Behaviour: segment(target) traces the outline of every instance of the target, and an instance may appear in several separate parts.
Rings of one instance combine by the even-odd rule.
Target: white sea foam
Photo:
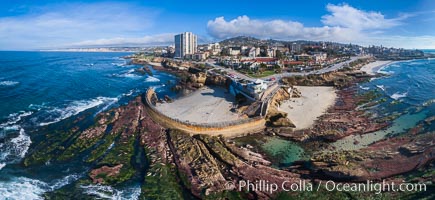
[[[113,66],[124,67],[126,66],[126,63],[124,62],[122,63],[111,63]]]
[[[360,86],[361,89],[365,90],[369,90],[371,88],[367,87]]]
[[[4,167],[7,165],[4,163],[0,163],[0,170]]]
[[[20,112],[11,114],[8,117],[8,121],[0,124],[0,128],[9,129],[15,129],[17,128],[16,123],[17,123],[24,117],[29,116],[34,112],[28,111],[29,112],[21,111]]]
[[[392,71],[384,71],[386,67],[390,67],[390,65],[386,65],[384,66],[383,66],[376,71],[378,72],[376,73],[389,75],[395,73]]]
[[[131,69],[126,72],[119,74],[114,74],[113,76],[117,77],[132,78],[138,78],[142,77],[134,73],[135,71],[135,69]]]
[[[89,185],[83,186],[82,184],[81,188],[84,189],[84,193],[90,195],[94,195],[100,198],[109,199],[121,199],[121,196],[122,192],[118,190],[117,190],[110,186],[96,185]]]
[[[121,77],[130,78],[140,78],[141,76],[134,74],[129,73],[121,75]]]
[[[44,126],[55,123],[67,118],[78,114],[88,109],[105,104],[112,104],[117,101],[118,101],[118,98],[101,97],[97,97],[97,98],[89,100],[85,100],[75,101],[71,103],[64,108],[54,108],[48,111],[51,115],[52,117],[48,118],[48,120],[43,122],[39,123],[40,126]]]
[[[10,180],[6,181],[0,181],[0,189],[1,199],[43,199],[41,195],[46,192],[49,187],[46,183],[41,181],[24,177],[15,177]]]
[[[0,86],[13,86],[19,84],[19,82],[13,81],[1,81],[0,84]]]
[[[123,96],[129,96],[133,95],[134,92],[136,92],[136,90],[132,90],[134,89],[131,90],[127,93],[123,94]]]
[[[11,139],[4,142],[0,144],[0,161],[7,163],[13,163],[17,162],[23,158],[27,152],[31,143],[31,140],[29,136],[25,134],[25,130],[21,128],[17,137]]]
[[[55,190],[60,188],[73,182],[79,179],[79,178],[83,176],[80,174],[70,174],[72,175],[68,175],[61,179],[56,180],[51,183],[53,184],[50,184],[50,188],[51,190]]]
[[[384,71],[384,67],[381,68],[376,72],[380,74],[390,75],[394,73],[393,71]]]
[[[397,92],[390,96],[392,99],[397,100],[399,99],[407,96],[408,92],[402,93]]]
[[[29,136],[25,134],[25,133],[24,129],[21,128],[19,132],[19,133],[18,137],[13,138],[10,142],[14,144],[12,151],[21,158],[25,158],[24,157],[28,150],[31,143],[31,140]]]
[[[146,82],[160,82],[160,79],[156,78],[152,76],[150,76],[146,78],[145,81]]]
[[[435,99],[431,99],[427,101],[422,104],[424,106],[428,106],[434,103],[435,103]]]
[[[154,91],[158,92],[162,92],[164,90],[164,86],[166,85],[163,84],[161,85],[153,86]]]
[[[133,187],[122,190],[116,189],[110,186],[96,185],[82,185],[81,188],[84,189],[84,193],[90,195],[94,195],[98,197],[96,198],[111,199],[115,200],[122,199],[130,199],[135,200],[139,198],[141,191],[141,190],[140,186],[133,186]]]
[[[38,180],[25,177],[13,177],[12,179],[5,181],[0,181],[0,199],[43,199],[42,196],[44,193],[58,189],[73,182],[78,180],[83,175],[79,174],[71,174],[59,179],[53,181],[49,184],[45,182]],[[1,163],[0,168],[1,170]]]
[[[377,87],[383,91],[385,91],[385,89],[384,85],[376,85],[376,87]]]

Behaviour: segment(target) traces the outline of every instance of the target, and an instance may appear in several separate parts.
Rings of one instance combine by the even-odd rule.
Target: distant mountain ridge
[[[230,38],[220,41],[219,44],[225,46],[243,46],[241,45],[250,46],[289,46],[293,44],[293,43],[309,45],[316,46],[320,46],[323,44],[321,43],[333,44],[337,46],[348,46],[351,44],[335,43],[337,42],[316,41],[299,40],[291,41],[282,40],[270,39],[260,39],[250,36],[238,36],[236,37]],[[358,45],[353,45],[356,46],[360,46]]]

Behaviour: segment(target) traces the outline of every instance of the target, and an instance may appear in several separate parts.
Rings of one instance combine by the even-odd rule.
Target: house
[[[239,66],[241,63],[239,59],[238,58],[230,57],[226,57],[221,60],[221,61],[224,65],[229,66],[235,68],[239,67]]]
[[[316,63],[320,63],[326,60],[327,58],[327,53],[321,52],[316,52],[312,54],[314,55],[313,56]]]
[[[298,55],[294,55],[294,59],[297,61],[307,62],[313,59],[313,56],[306,54],[302,54]]]
[[[251,58],[243,60],[242,60],[239,62],[243,65],[241,66],[249,66],[250,70],[258,68],[261,64],[265,64],[268,67],[273,67],[277,65],[281,66],[280,65],[280,63],[279,59],[275,58],[267,57],[259,57],[255,58]]]
[[[229,54],[232,56],[236,56],[241,54],[241,48],[239,47],[230,47],[229,50]]]
[[[262,93],[268,88],[268,84],[265,81],[258,79],[255,81],[250,81],[243,79],[237,80],[233,79],[233,83],[232,84],[237,90],[242,92],[246,94],[250,97],[254,99],[259,99]]]

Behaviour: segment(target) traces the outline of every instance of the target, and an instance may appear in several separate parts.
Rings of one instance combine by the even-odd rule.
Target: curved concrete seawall
[[[222,135],[226,137],[233,137],[240,136],[260,131],[265,128],[265,121],[264,117],[260,117],[244,119],[235,121],[218,123],[201,124],[188,122],[183,121],[169,117],[155,108],[152,99],[156,96],[153,88],[149,88],[145,94],[143,98],[146,109],[148,113],[155,121],[168,128],[172,128],[179,129],[188,133],[193,134],[205,134],[217,136],[218,135]]]

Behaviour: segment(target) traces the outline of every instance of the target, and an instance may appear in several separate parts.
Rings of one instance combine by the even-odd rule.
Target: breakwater
[[[218,135],[222,135],[226,137],[233,137],[245,135],[263,130],[265,127],[265,118],[260,116],[252,118],[248,118],[234,121],[214,123],[196,123],[184,121],[174,118],[168,116],[156,109],[154,101],[156,97],[156,94],[153,88],[149,88],[143,97],[144,104],[148,113],[155,121],[168,128],[172,128],[179,129],[186,132],[190,134],[204,134],[217,136]]]

